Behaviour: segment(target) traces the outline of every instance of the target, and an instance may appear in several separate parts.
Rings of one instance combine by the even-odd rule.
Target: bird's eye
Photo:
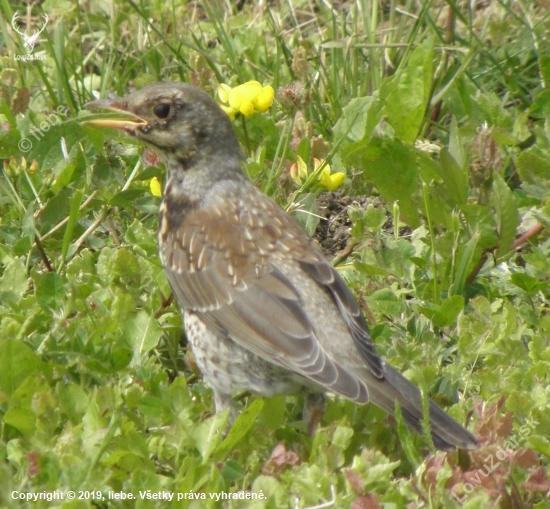
[[[161,119],[163,119],[167,118],[170,112],[170,105],[168,104],[162,103],[157,105],[153,108],[153,112],[155,116]]]

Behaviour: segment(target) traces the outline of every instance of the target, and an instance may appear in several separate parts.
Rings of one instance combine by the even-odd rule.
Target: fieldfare
[[[378,355],[370,336],[366,321],[351,291],[314,242],[291,216],[247,179],[241,167],[243,156],[228,116],[207,93],[189,84],[173,82],[154,83],[121,99],[92,101],[86,107],[105,108],[128,114],[125,119],[91,120],[92,125],[119,129],[152,147],[164,163],[167,173],[160,214],[158,238],[160,255],[173,291],[183,311],[186,334],[197,363],[206,381],[214,391],[216,412],[230,406],[234,415],[232,395],[247,391],[263,396],[301,394],[305,396],[305,416],[312,419],[324,405],[324,393],[329,391],[361,404],[371,401],[391,414],[397,400],[407,424],[418,432],[422,431],[422,400],[420,391]],[[429,405],[432,438],[436,447],[443,450],[477,447],[476,438],[430,400]]]

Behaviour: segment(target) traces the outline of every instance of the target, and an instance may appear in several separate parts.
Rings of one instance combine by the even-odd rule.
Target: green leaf
[[[39,372],[41,362],[36,354],[30,348],[20,341],[14,340],[7,340],[0,343],[0,391],[4,393],[9,398],[13,393],[29,375],[34,374]]]
[[[305,230],[309,236],[313,236],[320,221],[316,199],[317,195],[314,193],[306,193],[299,196],[295,202],[299,207],[292,214]]]
[[[138,188],[136,189],[128,189],[117,193],[110,199],[109,204],[112,206],[131,206],[135,200],[141,197],[147,193],[146,188]]]
[[[368,145],[362,142],[351,144],[343,150],[345,164],[349,164],[363,170],[364,177],[376,187],[385,200],[391,203],[399,201],[400,210],[408,224],[414,228],[418,227],[420,221],[416,204],[413,198],[417,190],[418,184],[418,166],[415,151],[398,140],[391,140],[373,137]]]
[[[43,274],[33,273],[33,279],[35,284],[37,301],[44,310],[59,310],[63,305],[66,294],[62,279],[56,272],[48,272]]]
[[[518,173],[522,181],[526,183],[545,188],[546,181],[550,179],[550,155],[546,152],[542,150],[537,146],[534,146],[521,152],[516,159],[516,165]]]
[[[75,190],[68,188],[64,188],[53,196],[42,209],[36,221],[40,232],[43,234],[64,219],[68,213],[70,200]]]
[[[451,287],[449,289],[449,295],[462,295],[468,274],[469,268],[474,256],[475,252],[480,236],[479,232],[476,232],[468,242],[463,250],[461,250],[456,270]]]
[[[229,417],[229,409],[225,410],[217,413],[208,419],[199,423],[191,432],[191,436],[197,449],[201,455],[205,464],[217,447],[220,442],[221,438]]]
[[[4,416],[4,422],[19,430],[23,435],[28,436],[32,435],[35,430],[36,417],[33,409],[32,404],[38,393],[51,391],[49,386],[41,376],[37,374],[33,374],[26,378],[13,394],[10,402],[10,406]]]
[[[377,309],[381,312],[387,314],[391,316],[395,316],[403,312],[405,308],[405,304],[401,301],[398,298],[391,290],[388,289],[376,290],[371,296],[372,303],[375,303]]]
[[[76,190],[70,200],[70,209],[68,221],[65,230],[63,238],[62,251],[62,260],[65,260],[69,247],[70,243],[72,239],[75,226],[78,218],[79,210],[83,197],[83,190]]]
[[[234,460],[228,460],[224,465],[221,472],[223,477],[230,482],[238,481],[244,478],[246,474],[246,472],[242,465],[238,462]]]
[[[54,168],[58,163],[64,159],[62,144],[63,143],[69,152],[74,145],[82,141],[85,137],[85,133],[81,125],[73,121],[64,122],[52,125],[45,121],[41,124],[48,129],[34,131],[36,134],[31,139],[33,144],[32,149],[27,156],[29,160],[36,159],[40,166],[42,172],[46,169]]]
[[[453,116],[451,120],[449,143],[448,151],[449,153],[460,168],[464,168],[467,162],[465,157],[464,148],[464,144],[462,140],[458,129],[458,125],[455,117]]]
[[[57,389],[58,393],[60,408],[74,425],[78,424],[86,413],[87,407],[89,401],[88,394],[79,386],[73,383],[69,383],[68,385],[60,384]]]
[[[380,91],[380,95],[384,100],[386,116],[389,124],[393,127],[396,137],[407,144],[412,144],[417,137],[424,118],[431,92],[431,85],[433,73],[433,38],[429,38],[415,49],[408,60],[400,66],[395,75],[385,81]]]
[[[454,295],[446,299],[440,306],[432,305],[424,305],[419,308],[424,315],[428,318],[431,319],[434,324],[439,327],[447,327],[454,326],[459,313],[464,307],[464,297],[460,295]]]
[[[15,258],[9,263],[8,263],[0,279],[0,292],[13,292],[20,297],[28,288],[28,276],[23,262],[19,258]]]
[[[442,302],[436,315],[433,320],[436,326],[441,327],[451,326],[455,325],[458,315],[464,308],[464,298],[460,295],[455,295],[448,298]]]
[[[21,152],[20,147],[24,148],[26,147],[25,142],[21,142],[21,136],[20,132],[16,129],[10,129],[6,131],[0,131],[0,158],[8,159],[11,157],[19,156]]]
[[[516,235],[516,230],[520,221],[515,201],[512,192],[501,176],[495,172],[493,174],[493,192],[491,196],[491,201],[495,210],[495,216],[499,238],[499,242],[496,254],[497,259],[506,254],[512,245]]]
[[[387,271],[383,268],[376,265],[366,263],[358,260],[354,260],[353,263],[354,268],[361,273],[367,276],[387,276]]]
[[[142,310],[137,313],[134,317],[127,321],[124,327],[126,336],[140,355],[150,351],[157,346],[159,341],[162,336],[162,331],[157,320],[153,316],[149,316],[146,312]]]
[[[218,460],[223,460],[247,434],[253,426],[264,405],[264,399],[256,399],[237,417],[225,439],[216,449],[214,452],[214,457]]]
[[[468,186],[468,175],[465,167],[460,167],[453,157],[446,148],[442,148],[440,152],[440,159],[442,170],[442,174],[444,185],[444,192],[452,205],[462,205],[466,203]]]
[[[138,409],[146,415],[150,417],[160,417],[163,412],[163,403],[161,399],[154,397],[146,396],[139,401],[138,405]]]
[[[416,468],[422,463],[422,459],[414,442],[415,438],[404,420],[400,406],[397,400],[395,402],[395,417],[397,421],[397,434],[398,434],[401,446],[409,462]]]
[[[360,97],[352,99],[343,109],[342,114],[334,127],[334,139],[337,143],[341,138],[349,142],[354,142],[362,140],[368,142],[373,130],[380,120],[383,103],[376,97],[370,96],[368,97]]]
[[[63,189],[70,184],[73,179],[72,178],[76,168],[76,164],[74,162],[63,159],[59,163],[55,168],[54,171],[57,177],[56,178],[52,185],[52,192],[57,193]]]
[[[539,291],[544,289],[548,286],[547,283],[536,278],[523,273],[513,273],[510,278],[511,283],[522,289],[530,295],[533,296]]]

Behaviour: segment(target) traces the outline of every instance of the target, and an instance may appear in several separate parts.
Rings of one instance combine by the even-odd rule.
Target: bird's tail
[[[394,415],[395,399],[399,402],[404,420],[411,428],[421,434],[423,414],[422,405],[422,399],[420,391],[403,376],[393,368],[385,364],[385,379],[368,385],[370,400],[388,412]],[[441,450],[453,450],[457,448],[470,449],[476,449],[478,445],[476,437],[447,414],[435,403],[430,400],[429,405],[431,435],[435,447]]]

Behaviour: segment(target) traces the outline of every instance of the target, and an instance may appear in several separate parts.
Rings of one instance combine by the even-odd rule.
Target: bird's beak
[[[148,124],[147,121],[129,111],[126,103],[122,100],[95,100],[85,104],[86,109],[95,108],[99,108],[106,109],[127,115],[130,118],[98,118],[87,120],[84,123],[97,127],[111,128],[121,130],[127,132],[132,132],[137,128]]]

